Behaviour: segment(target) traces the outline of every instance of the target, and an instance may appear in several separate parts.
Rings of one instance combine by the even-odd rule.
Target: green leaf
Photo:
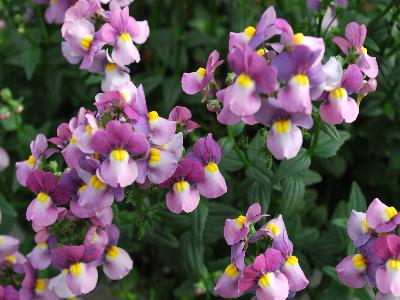
[[[347,229],[347,222],[348,222],[347,218],[337,218],[332,220],[331,219],[331,223],[336,226],[344,229]]]
[[[146,233],[146,239],[151,241],[154,244],[161,246],[173,248],[177,248],[180,246],[180,242],[178,240],[172,233],[167,230],[160,230],[156,228],[152,229],[154,230],[148,230]]]
[[[314,152],[315,155],[324,158],[328,158],[334,156],[343,144],[350,138],[350,134],[348,132],[344,131],[339,131],[340,137],[340,141],[338,141],[331,136],[323,132],[320,132],[320,133],[317,145]]]
[[[365,197],[362,192],[359,186],[356,182],[352,182],[351,190],[349,200],[349,208],[359,212],[365,212],[367,209],[367,203]]]
[[[163,112],[166,113],[170,111],[171,109],[175,104],[182,92],[180,80],[178,77],[174,76],[163,80],[162,88],[163,92],[164,99],[163,104]]]
[[[321,122],[321,130],[325,133],[330,137],[335,140],[335,141],[340,142],[341,137],[340,136],[339,132],[334,125],[329,124],[324,122]]]
[[[41,49],[35,45],[30,45],[32,46],[26,49],[21,53],[21,56],[23,67],[25,71],[26,76],[28,80],[32,80],[31,79],[36,68],[41,58]]]
[[[220,162],[220,167],[225,170],[230,172],[234,172],[239,170],[243,168],[244,164],[236,152],[233,148],[234,144],[233,140],[225,137],[225,138],[220,139],[218,142],[221,146],[223,153],[223,154],[222,158]]]
[[[311,159],[307,152],[303,149],[301,149],[299,153],[295,158],[288,160],[284,160],[281,162],[277,171],[275,174],[275,178],[274,179],[279,182],[282,178],[291,176],[299,173],[309,168],[311,164]]]
[[[320,174],[312,170],[308,169],[302,173],[301,177],[306,187],[307,186],[314,185],[314,184],[319,183],[322,181],[322,178]]]
[[[361,300],[372,300],[374,299],[371,294],[370,294],[366,288],[361,288],[363,289],[354,289],[352,290],[354,295]]]
[[[290,176],[292,177],[287,177],[283,179],[282,186],[282,191],[281,208],[282,212],[286,217],[291,216],[296,212],[300,202],[303,200],[305,192],[305,186],[300,176]]]
[[[245,125],[245,123],[241,122],[240,123],[233,125],[229,126],[232,131],[234,137],[238,136],[243,132]]]
[[[263,184],[257,181],[254,181],[249,188],[247,192],[247,196],[248,200],[252,203],[258,202],[261,206],[264,213],[265,212],[266,213],[269,209],[270,204],[271,200],[272,188],[271,182],[268,183],[270,184]]]
[[[323,267],[323,272],[327,275],[333,280],[340,285],[342,285],[342,284],[338,278],[337,275],[336,268],[331,266],[327,266]]]
[[[4,197],[4,196],[0,194],[0,208],[1,212],[3,215],[7,215],[13,218],[17,217],[17,213],[13,207],[8,202]]]

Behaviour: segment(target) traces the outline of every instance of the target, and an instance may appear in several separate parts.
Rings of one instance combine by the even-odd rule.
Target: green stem
[[[251,166],[251,162],[248,159],[246,155],[240,148],[236,143],[232,129],[228,126],[226,126],[228,137],[234,142],[234,146],[233,147],[238,156],[245,166],[247,167]]]
[[[313,155],[316,147],[317,146],[320,133],[320,122],[319,118],[315,120],[314,132],[312,138],[311,145],[309,149],[309,154],[312,155]]]
[[[49,38],[49,36],[46,25],[43,18],[43,15],[38,5],[35,5],[34,8],[38,21],[39,21],[40,29],[44,38],[45,45],[46,44],[48,44]]]
[[[400,0],[393,0],[389,2],[385,9],[372,20],[369,23],[367,27],[368,27],[368,29],[374,25],[377,22],[384,16],[385,16],[392,7],[398,2],[398,4],[400,4]]]

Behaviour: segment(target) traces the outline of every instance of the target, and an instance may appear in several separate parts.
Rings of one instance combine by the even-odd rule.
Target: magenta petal
[[[82,272],[78,275],[74,275],[70,272],[68,273],[67,278],[67,285],[71,292],[78,296],[84,294],[86,294],[94,290],[97,284],[98,276],[97,268],[93,266],[90,266],[87,264],[82,263]]]
[[[229,276],[224,272],[220,277],[218,280],[216,285],[214,289],[215,293],[221,297],[226,298],[237,298],[240,296],[239,287],[239,281],[240,275],[235,276],[233,277]]]
[[[367,283],[366,276],[366,268],[356,267],[353,261],[355,255],[351,255],[342,260],[337,266],[336,269],[339,279],[346,285],[353,288],[362,288]]]
[[[228,219],[225,221],[224,230],[224,237],[228,245],[233,245],[245,238],[248,232],[248,227],[242,225],[237,222],[236,219]]]
[[[349,49],[350,49],[352,45],[345,39],[342,37],[335,37],[332,39],[333,43],[334,43],[341,49],[343,53],[347,54]]]
[[[138,26],[139,30],[137,34],[133,36],[132,35],[132,39],[135,43],[139,44],[141,44],[145,43],[149,36],[150,32],[149,26],[147,21],[136,21],[136,23]]]
[[[372,202],[368,207],[366,216],[367,222],[372,229],[376,229],[380,226],[384,224],[388,221],[386,213],[387,206],[380,201],[380,200],[376,198]]]
[[[281,272],[285,275],[288,280],[289,286],[289,291],[292,292],[297,292],[302,290],[306,288],[309,283],[309,282],[301,268],[299,264],[297,263],[294,265],[288,262],[286,262],[283,267]]]
[[[36,245],[32,252],[30,252],[27,256],[31,264],[35,269],[42,270],[46,269],[50,264],[51,262],[51,255],[47,243],[44,243]]]
[[[364,24],[360,25],[355,22],[351,22],[345,26],[345,36],[346,38],[351,44],[353,46],[357,49],[360,49],[363,45],[366,37],[367,31],[366,27]]]
[[[150,135],[153,140],[157,145],[161,145],[169,143],[174,138],[176,129],[176,122],[172,121],[159,117],[157,120],[149,122],[150,128]]]
[[[193,72],[189,73],[184,73],[181,81],[183,90],[186,94],[193,95],[199,92],[203,89],[202,84],[201,85],[203,78],[196,72]]]
[[[376,78],[378,74],[379,70],[379,69],[376,58],[363,53],[364,54],[360,54],[363,56],[358,63],[362,72],[370,78]],[[365,60],[366,63],[365,64],[359,63],[363,60]]]
[[[255,91],[255,83],[251,86],[247,87],[243,87],[236,81],[232,86],[232,88],[226,91],[225,98],[228,102],[229,108],[235,115],[240,116],[247,116],[255,114],[259,110],[261,106],[261,100]]]

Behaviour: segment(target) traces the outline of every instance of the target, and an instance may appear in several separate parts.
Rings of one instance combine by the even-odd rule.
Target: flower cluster
[[[283,300],[293,296],[298,292],[306,288],[309,283],[301,268],[297,257],[293,255],[293,244],[289,239],[283,219],[281,215],[276,218],[270,220],[259,229],[255,229],[254,225],[259,221],[268,216],[261,213],[261,206],[257,203],[250,206],[245,216],[242,215],[235,219],[227,219],[225,223],[224,232],[224,236],[227,243],[231,248],[231,262],[227,267],[219,279],[215,287],[215,292],[220,296],[226,298],[237,298],[244,294],[256,294],[256,299],[261,300]],[[253,248],[262,249],[268,248],[260,253],[255,253]],[[257,247],[249,247],[257,243]]]
[[[354,243],[357,253],[347,257],[338,264],[336,268],[339,279],[346,285],[353,288],[361,288],[367,285],[379,289],[375,299],[384,300],[400,299],[400,237],[395,233],[400,224],[400,215],[394,207],[388,207],[378,199],[374,199],[368,208],[366,213],[353,210],[347,224],[348,233],[351,239]]]
[[[222,64],[216,51],[212,52],[208,60],[206,68],[200,68],[195,72],[182,74],[182,88],[188,95],[204,91],[203,101],[208,99],[212,111],[216,111],[218,121],[223,124],[231,125],[243,122],[249,125],[261,124],[270,128],[266,141],[267,146],[274,157],[281,160],[295,157],[302,146],[303,136],[299,127],[309,130],[313,125],[313,106],[319,107],[320,117],[329,124],[353,123],[359,114],[359,105],[363,97],[376,90],[377,63],[375,58],[370,56],[363,45],[366,37],[366,26],[351,22],[346,26],[345,37],[334,37],[333,42],[338,45],[346,57],[332,57],[324,63],[325,45],[322,38],[306,36],[302,33],[295,33],[287,21],[277,17],[273,7],[269,7],[263,14],[256,27],[249,26],[242,33],[230,32],[228,62],[233,72],[228,74],[226,82],[228,86],[221,90],[214,77],[214,70]],[[353,98],[349,95],[357,95],[357,102]],[[213,87],[218,90],[214,96]]]
[[[140,44],[145,42],[149,34],[147,21],[139,22],[129,15],[129,7],[121,8],[133,1],[97,1],[79,0],[66,11],[61,31],[65,40],[62,45],[63,53],[70,63],[81,63],[81,67],[90,71],[105,74],[101,85],[102,91],[94,99],[95,112],[83,108],[67,123],[60,124],[57,129],[57,136],[49,139],[40,133],[31,144],[31,154],[27,160],[17,163],[17,178],[20,184],[28,188],[35,196],[26,210],[26,220],[31,221],[35,236],[36,247],[27,255],[29,262],[25,272],[29,278],[29,292],[39,297],[38,291],[31,283],[36,280],[39,270],[44,270],[51,266],[60,271],[59,275],[47,281],[41,281],[41,290],[48,289],[57,298],[70,298],[91,292],[96,286],[98,278],[98,269],[101,265],[105,275],[113,280],[123,279],[133,267],[133,262],[128,253],[117,245],[119,238],[119,229],[113,222],[113,204],[123,200],[127,192],[134,191],[144,194],[163,188],[167,188],[166,205],[172,213],[191,212],[198,206],[201,195],[207,198],[217,198],[227,192],[227,186],[218,166],[222,153],[220,147],[211,134],[204,138],[200,138],[183,157],[183,137],[201,125],[191,120],[191,110],[180,106],[173,108],[168,119],[162,117],[155,111],[149,111],[143,87],[134,85],[129,76],[129,64],[140,61],[140,55],[133,42]],[[66,164],[61,169],[51,157],[61,155]],[[103,2],[110,2],[108,10],[103,9]],[[95,27],[100,24],[100,28],[96,32]]]

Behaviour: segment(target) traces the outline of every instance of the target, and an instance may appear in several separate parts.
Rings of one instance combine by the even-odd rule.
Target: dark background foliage
[[[164,208],[164,194],[157,191],[145,195],[137,190],[129,190],[126,203],[115,208],[115,220],[122,230],[122,245],[134,256],[135,268],[128,278],[116,284],[103,279],[100,289],[111,290],[116,299],[212,299],[213,282],[228,263],[229,249],[224,243],[222,231],[225,218],[232,218],[244,213],[250,203],[258,201],[270,215],[283,214],[301,264],[311,279],[311,284],[305,295],[313,299],[350,299],[355,296],[361,299],[371,299],[367,292],[347,289],[336,280],[334,267],[342,257],[353,251],[345,230],[346,222],[352,208],[362,211],[375,196],[399,209],[400,179],[400,80],[400,2],[395,0],[350,0],[348,9],[338,9],[339,26],[328,32],[318,29],[322,14],[308,11],[303,0],[264,1],[260,0],[208,0],[200,1],[180,0],[137,0],[132,6],[131,11],[137,20],[148,19],[151,29],[150,40],[141,47],[142,61],[130,69],[136,84],[143,83],[150,107],[165,116],[175,104],[188,106],[202,127],[191,136],[187,145],[210,131],[223,144],[224,156],[221,166],[228,181],[229,193],[220,199],[202,202],[201,206],[191,215],[173,215]],[[190,97],[183,94],[180,84],[181,73],[203,66],[211,50],[217,49],[224,58],[227,51],[229,31],[239,31],[255,23],[266,7],[273,4],[279,16],[288,19],[296,32],[324,36],[328,55],[338,55],[340,50],[330,41],[334,35],[343,35],[344,26],[350,21],[367,24],[368,28],[366,47],[379,61],[378,91],[362,100],[360,117],[354,124],[335,127],[322,125],[318,141],[313,144],[315,129],[305,133],[304,149],[297,158],[280,163],[272,160],[264,145],[261,127],[243,128],[242,124],[228,129],[218,124],[215,117],[200,101],[201,96]],[[13,113],[10,119],[0,122],[0,145],[8,150],[13,164],[0,175],[0,206],[3,212],[2,232],[20,231],[25,237],[22,251],[28,251],[33,246],[33,236],[23,214],[32,196],[16,183],[14,162],[26,159],[29,154],[29,143],[39,131],[53,137],[58,123],[68,121],[82,106],[93,108],[94,97],[100,90],[101,77],[89,74],[66,62],[60,51],[60,26],[44,24],[44,7],[22,0],[0,0],[0,17],[6,20],[7,26],[0,34],[0,88],[10,87],[15,99],[23,98],[24,110],[21,115]]]

